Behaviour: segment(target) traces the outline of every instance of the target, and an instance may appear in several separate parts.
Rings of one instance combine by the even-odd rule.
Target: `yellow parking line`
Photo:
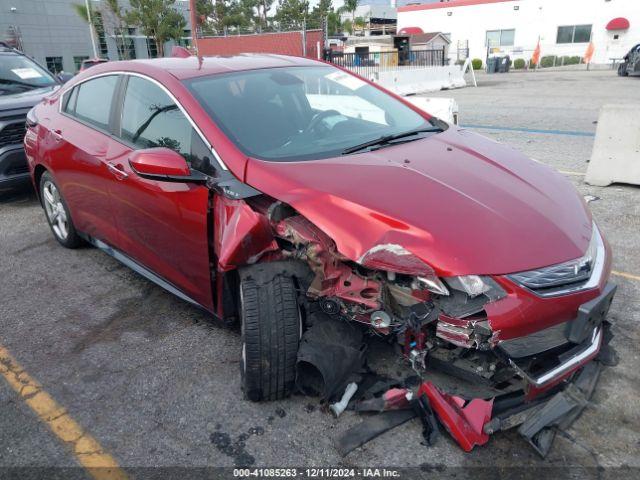
[[[112,456],[105,452],[101,445],[74,420],[63,407],[58,404],[42,387],[42,386],[27,373],[4,347],[0,345],[0,373],[25,402],[65,445],[69,447],[77,460],[95,480],[124,480],[127,476]]]
[[[558,172],[566,175],[579,176],[585,176],[586,174],[586,172],[576,172],[572,171],[558,170]]]
[[[640,276],[638,275],[634,275],[629,273],[612,270],[611,274],[618,276],[632,280],[639,281],[640,281]]]

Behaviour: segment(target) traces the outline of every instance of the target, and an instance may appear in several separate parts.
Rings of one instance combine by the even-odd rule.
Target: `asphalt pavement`
[[[580,469],[583,478],[605,476],[611,467],[623,467],[614,474],[622,478],[640,466],[640,312],[640,187],[617,185],[604,188],[587,186],[582,180],[591,151],[600,106],[606,103],[638,103],[640,112],[640,78],[618,78],[614,72],[559,71],[479,75],[479,86],[433,94],[457,99],[462,124],[564,172],[582,194],[599,197],[589,205],[614,250],[614,281],[620,286],[611,311],[620,365],[605,370],[590,405],[564,436],[559,436],[547,460],[542,460],[514,431],[493,435],[488,444],[465,454],[445,433],[432,448],[421,444],[421,424],[416,420],[393,430],[341,459],[333,443],[338,435],[361,420],[352,411],[335,420],[315,398],[297,396],[283,401],[257,404],[242,400],[239,381],[240,336],[236,330],[223,327],[199,311],[162,290],[96,249],[65,250],[54,241],[35,197],[28,190],[1,194],[0,203],[0,346],[6,349],[58,404],[115,459],[125,472],[134,473],[136,467],[269,466],[325,466],[390,467],[419,466],[426,476],[448,467],[499,468],[554,467]],[[12,388],[0,377],[0,468],[11,466],[78,466],[78,457]],[[393,371],[403,367],[393,352],[380,351],[375,363]]]

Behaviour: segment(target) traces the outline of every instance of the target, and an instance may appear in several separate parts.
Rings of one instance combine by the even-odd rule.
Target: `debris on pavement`
[[[359,386],[354,382],[348,384],[344,393],[340,401],[330,405],[330,409],[337,419],[341,415],[346,408],[350,400],[356,392]]]
[[[345,432],[337,441],[337,449],[342,456],[346,456],[350,452],[389,430],[403,424],[416,417],[416,412],[412,409],[404,409],[385,412],[369,417],[360,423]]]
[[[355,411],[364,412],[368,411],[373,412],[382,412],[392,410],[404,409],[409,408],[413,396],[413,392],[405,388],[392,388],[379,397],[363,400],[355,403],[354,408]]]

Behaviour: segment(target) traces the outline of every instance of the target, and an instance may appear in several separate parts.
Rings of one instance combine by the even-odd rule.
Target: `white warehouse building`
[[[640,43],[640,0],[450,0],[436,3],[416,4],[398,7],[397,28],[399,32],[441,32],[448,35],[451,40],[449,57],[454,61],[468,57],[485,60],[488,56],[509,55],[512,59],[521,58],[529,61],[539,41],[542,57],[548,56],[567,57],[584,57],[590,41],[594,48],[592,63],[597,64],[612,63],[622,57],[635,45]]]

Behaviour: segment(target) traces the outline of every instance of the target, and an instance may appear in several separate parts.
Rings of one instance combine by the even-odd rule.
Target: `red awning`
[[[398,35],[419,35],[424,34],[424,31],[419,27],[403,27],[398,33]]]
[[[621,30],[625,30],[629,28],[630,26],[630,21],[623,17],[619,17],[610,21],[606,26],[606,30],[610,31]]]

